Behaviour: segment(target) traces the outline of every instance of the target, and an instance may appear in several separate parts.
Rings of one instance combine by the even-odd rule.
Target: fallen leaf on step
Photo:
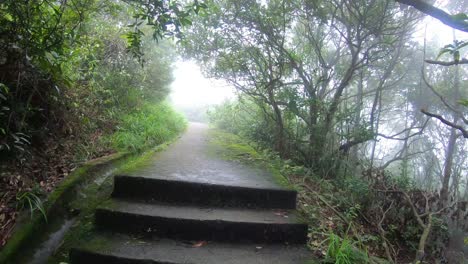
[[[274,214],[278,216],[285,217],[283,218],[288,218],[287,212],[285,211],[274,211]]]
[[[207,244],[207,241],[200,241],[192,245],[193,248],[198,248],[203,246]]]

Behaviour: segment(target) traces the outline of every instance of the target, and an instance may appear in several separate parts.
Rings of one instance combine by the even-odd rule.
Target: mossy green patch
[[[113,177],[109,177],[101,184],[94,182],[86,187],[81,194],[79,199],[74,200],[70,205],[74,210],[81,211],[75,224],[64,237],[63,243],[54,255],[50,257],[48,263],[54,263],[67,262],[70,249],[74,247],[81,247],[89,249],[103,250],[107,248],[106,240],[93,238],[94,230],[94,213],[97,207],[101,205],[112,206],[112,200],[108,199],[112,193],[113,185]],[[114,174],[124,174],[129,173],[145,166],[150,163],[156,153],[165,149],[177,139],[171,141],[160,145],[145,152],[129,157],[122,162]]]
[[[179,138],[174,138],[169,141],[165,143],[159,145],[154,148],[151,149],[141,153],[137,156],[132,157],[128,159],[124,165],[120,167],[116,174],[128,174],[136,171],[150,165],[153,159],[155,154],[164,150],[171,144],[177,140]]]
[[[127,173],[142,167],[149,163],[156,152],[163,150],[177,138],[174,139],[142,153],[131,154],[129,153],[119,153],[100,158],[87,162],[77,169],[61,182],[61,184],[49,195],[44,203],[44,207],[49,221],[49,225],[40,214],[36,214],[31,218],[24,216],[21,221],[17,224],[17,228],[12,236],[0,253],[0,263],[20,263],[28,256],[32,255],[32,251],[45,236],[44,229],[49,229],[51,221],[55,223],[60,222],[70,214],[79,212],[79,216],[77,222],[66,235],[61,249],[51,259],[50,263],[59,263],[68,259],[68,249],[79,241],[88,241],[93,229],[93,213],[97,206],[109,197],[112,191],[113,181],[113,177],[108,177],[101,183],[95,179],[107,173],[110,167],[115,170],[117,167],[117,173]]]
[[[293,187],[281,172],[282,166],[281,160],[272,153],[270,152],[260,152],[257,150],[255,145],[237,135],[216,129],[210,129],[209,136],[210,142],[208,150],[209,155],[227,160],[239,162],[255,168],[264,169],[271,173],[278,184],[289,189]]]
[[[303,264],[317,264],[322,263],[320,261],[315,259],[312,259],[307,261]]]
[[[76,170],[67,177],[61,183],[47,198],[43,205],[45,211],[48,219],[51,223],[54,219],[54,218],[61,214],[60,211],[64,211],[65,206],[76,193],[75,187],[89,179],[93,174],[104,166],[110,163],[116,162],[123,159],[129,155],[126,153],[119,153],[100,159],[94,160],[84,164],[83,166]],[[13,263],[15,258],[19,255],[26,255],[23,250],[31,248],[30,245],[36,244],[44,228],[45,222],[43,216],[39,214],[36,214],[31,218],[23,216],[21,220],[18,223],[13,235],[0,253],[0,263]]]
[[[94,212],[97,207],[111,195],[113,183],[113,178],[109,177],[100,185],[94,183],[88,186],[82,193],[79,198],[73,201],[70,205],[74,210],[81,211],[75,223],[65,236],[62,245],[52,257],[50,257],[48,263],[56,263],[67,262],[69,250],[73,247],[79,245],[85,245],[88,247],[93,247],[97,249],[105,249],[106,245],[103,240],[101,244],[96,240],[91,239],[94,232]]]

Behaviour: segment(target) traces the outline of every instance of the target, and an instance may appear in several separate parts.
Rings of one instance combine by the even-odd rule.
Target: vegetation
[[[12,233],[20,210],[41,213],[33,218],[38,222],[47,217],[47,209],[43,201],[65,177],[86,161],[115,152],[138,152],[173,139],[185,129],[186,121],[166,101],[172,79],[171,65],[176,55],[176,44],[181,54],[200,63],[208,77],[224,79],[236,88],[240,97],[209,109],[208,117],[217,127],[237,135],[217,131],[212,136],[217,143],[229,147],[230,152],[222,155],[228,159],[238,159],[270,168],[285,184],[293,186],[299,191],[300,210],[311,223],[319,222],[311,231],[309,245],[326,263],[375,263],[373,256],[381,256],[391,263],[460,262],[468,231],[467,117],[468,97],[466,86],[468,40],[457,39],[458,31],[467,32],[466,2],[459,0],[437,7],[420,0],[270,0],[266,1],[208,0],[204,1],[88,0],[28,1],[4,0],[0,4],[0,227],[0,246],[4,245]],[[413,35],[426,13],[454,29],[452,43],[439,43],[430,39],[418,40]],[[87,205],[86,217],[90,217],[97,201],[92,201]],[[193,114],[193,118],[202,120],[206,116]]]
[[[180,37],[183,26],[190,23],[189,16],[200,11],[204,5],[197,2],[184,6],[177,2],[163,3],[156,9],[152,9],[141,1],[77,0],[68,1],[6,1],[0,2],[0,220],[0,246],[4,245],[11,234],[20,210],[29,208],[30,212],[44,213],[42,201],[58,184],[78,166],[88,160],[118,151],[141,151],[170,140],[183,131],[186,121],[165,102],[172,79],[172,64],[175,55],[173,41],[163,39],[164,36]]]
[[[320,233],[334,233],[329,254],[324,254],[339,263],[363,263],[349,258],[338,258],[367,239],[380,246],[368,250],[393,263],[455,261],[464,247],[459,234],[467,233],[466,219],[468,194],[466,128],[466,99],[468,95],[462,84],[466,76],[466,40],[458,40],[455,32],[453,43],[445,45],[426,39],[422,41],[412,36],[422,18],[420,1],[246,1],[208,0],[207,14],[196,19],[189,31],[181,49],[185,56],[199,61],[207,76],[226,80],[238,90],[239,98],[209,109],[209,120],[218,127],[241,136],[255,143],[255,148],[272,150],[294,167],[304,168],[291,176],[309,184],[300,184],[306,205],[312,205],[320,196],[319,203],[328,204],[343,226],[331,225]],[[466,24],[466,16],[462,1],[454,1],[444,7],[453,13],[454,29]],[[311,247],[320,252],[322,243],[316,240],[328,241],[329,236],[311,234]],[[425,4],[424,12],[436,16],[449,13]]]
[[[136,109],[134,113],[123,116],[122,119],[121,125],[116,132],[111,135],[109,139],[115,149],[122,151],[140,151],[150,146],[158,145],[171,140],[185,129],[186,122],[183,116],[176,112],[166,103],[162,103],[155,105],[151,105],[147,104],[142,106],[142,108]]]

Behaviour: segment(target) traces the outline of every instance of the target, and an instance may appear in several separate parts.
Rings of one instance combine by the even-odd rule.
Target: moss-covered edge
[[[129,157],[132,154],[125,152],[113,154],[86,162],[79,168],[74,171],[60,183],[56,189],[50,193],[45,201],[44,200],[43,206],[49,221],[56,216],[53,214],[59,210],[67,201],[74,188],[81,183],[87,180],[92,176],[94,172],[104,167],[112,165]],[[13,260],[20,251],[20,249],[25,247],[30,244],[33,239],[41,233],[43,224],[47,224],[41,214],[35,214],[31,219],[27,219],[27,221],[20,221],[15,228],[14,234],[10,238],[7,243],[0,252],[0,263],[7,263]]]
[[[247,139],[232,133],[213,127],[211,127],[209,133],[210,133],[209,148],[209,154],[230,161],[235,161],[250,166],[265,169],[273,175],[274,179],[280,186],[300,192],[301,190],[289,182],[288,178],[281,171],[282,164],[279,158],[268,159],[264,154],[258,152],[250,143]],[[295,213],[299,223],[307,223],[311,224],[301,213]],[[311,259],[307,260],[304,264],[316,264],[321,263],[321,261],[312,256]]]
[[[105,240],[94,237],[95,228],[94,223],[94,213],[97,207],[113,202],[109,198],[112,192],[113,182],[113,177],[109,177],[100,185],[93,183],[89,184],[84,191],[84,195],[70,203],[70,208],[77,209],[81,212],[76,218],[76,222],[72,227],[65,235],[62,241],[61,245],[49,259],[47,263],[68,263],[69,253],[72,248],[91,248],[94,250],[106,250],[109,246]],[[171,144],[176,141],[179,137],[176,138],[155,147],[145,152],[130,157],[122,164],[117,169],[112,175],[124,174],[143,167],[151,163],[157,153],[163,151]]]
[[[245,139],[237,135],[215,128],[210,128],[209,135],[209,154],[230,161],[237,161],[250,166],[267,170],[273,177],[276,183],[285,188],[294,189],[294,186],[290,184],[287,178],[280,172],[281,165],[276,163],[272,160],[267,160]]]
[[[145,165],[154,154],[165,149],[180,137],[175,137],[174,139],[153,148],[144,152],[136,153],[122,152],[99,158],[89,161],[85,163],[65,178],[53,192],[49,194],[43,205],[50,223],[53,217],[59,217],[60,216],[53,214],[63,208],[65,203],[70,203],[73,198],[71,194],[76,193],[74,189],[79,185],[94,178],[96,172],[104,167],[108,167],[120,164],[116,173],[122,173],[127,172]],[[31,219],[24,217],[26,221],[22,221],[18,223],[13,234],[0,252],[0,263],[9,263],[17,258],[22,249],[26,248],[33,243],[36,237],[40,236],[43,232],[43,225],[47,224],[41,214],[35,214]]]

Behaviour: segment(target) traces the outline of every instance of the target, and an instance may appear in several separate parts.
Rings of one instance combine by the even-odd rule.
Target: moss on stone
[[[97,207],[111,195],[113,183],[113,178],[109,177],[100,185],[94,183],[86,187],[79,199],[73,201],[70,205],[74,210],[81,211],[73,227],[66,233],[61,246],[53,256],[49,258],[49,263],[53,263],[68,262],[68,254],[70,249],[75,246],[83,245],[95,247],[97,249],[103,249],[107,246],[103,243],[99,243],[91,239],[94,232],[94,212]]]
[[[213,157],[221,158],[226,160],[239,162],[254,168],[267,170],[273,177],[276,182],[280,185],[287,188],[293,188],[293,186],[289,183],[287,179],[281,172],[281,165],[276,163],[272,160],[269,159],[260,153],[245,139],[237,135],[216,129],[210,129],[210,137],[209,135],[210,142],[208,150],[208,154]]]
[[[314,259],[312,259],[307,261],[303,264],[316,264],[323,263],[321,261]]]
[[[89,249],[102,250],[106,249],[110,245],[107,245],[105,240],[93,239],[94,229],[94,213],[97,207],[101,205],[111,205],[113,202],[109,198],[112,192],[113,186],[113,177],[108,177],[101,185],[93,183],[85,187],[79,198],[70,203],[70,207],[80,212],[76,223],[67,233],[64,238],[63,243],[54,255],[50,257],[48,263],[54,263],[67,262],[69,252],[72,247],[81,247]],[[119,164],[118,169],[112,174],[126,174],[149,164],[156,153],[166,149],[174,140],[149,150],[129,157]]]
[[[89,179],[96,170],[110,163],[115,163],[129,155],[126,153],[118,153],[88,162],[73,172],[61,182],[53,192],[51,192],[43,204],[43,206],[50,223],[56,217],[58,217],[58,211],[63,211],[64,208],[76,192],[75,187]],[[13,263],[15,258],[19,255],[24,255],[24,250],[31,248],[31,245],[34,245],[42,234],[45,224],[47,224],[41,214],[35,214],[31,219],[23,215],[17,224],[12,237],[9,240],[0,252],[0,263]]]
[[[141,153],[138,155],[127,159],[125,164],[119,168],[119,170],[115,173],[118,174],[129,174],[140,169],[150,165],[153,159],[155,154],[164,150],[171,144],[177,140],[179,138],[176,138],[172,140],[157,146],[156,147]]]

